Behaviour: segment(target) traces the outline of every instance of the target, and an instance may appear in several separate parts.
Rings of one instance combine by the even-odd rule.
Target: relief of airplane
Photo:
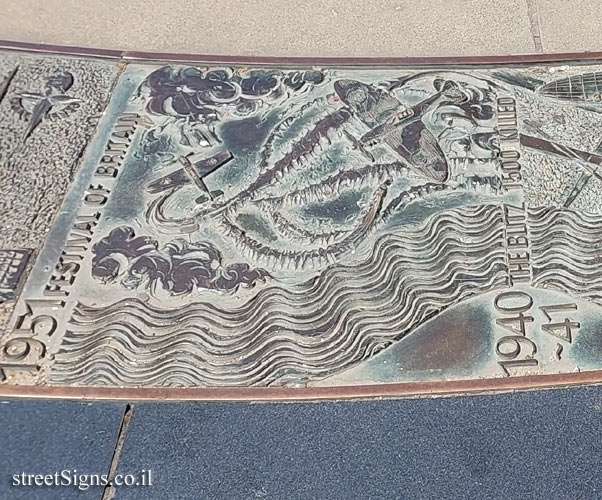
[[[47,81],[45,89],[43,93],[21,92],[11,101],[13,109],[23,118],[29,118],[29,122],[23,135],[22,141],[25,142],[30,137],[32,133],[41,123],[44,118],[55,115],[61,116],[74,109],[83,102],[81,99],[70,96],[66,94],[73,84],[73,76],[67,72],[54,75]]]
[[[179,168],[164,176],[149,183],[146,188],[149,193],[156,194],[179,187],[190,184],[194,184],[202,193],[196,202],[201,203],[216,196],[223,194],[221,191],[210,191],[205,182],[206,177],[234,158],[228,149],[224,149],[209,158],[202,157],[198,158],[199,155],[190,154],[186,156],[180,156],[178,159]]]
[[[358,140],[347,134],[357,148],[369,156],[365,149],[383,142],[408,163],[409,167],[419,174],[437,182],[445,182],[449,175],[447,160],[435,137],[421,120],[433,104],[442,96],[458,101],[465,97],[453,81],[438,81],[440,88],[436,93],[408,109],[390,93],[355,80],[337,80],[334,85],[335,92],[341,100],[370,130]]]

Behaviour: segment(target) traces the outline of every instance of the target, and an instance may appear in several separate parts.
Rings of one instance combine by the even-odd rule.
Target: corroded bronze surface
[[[602,341],[600,337],[602,221],[602,69],[595,66],[453,69],[376,69],[221,67],[129,64],[118,80],[97,132],[87,146],[79,171],[18,302],[0,353],[5,385],[54,387],[47,393],[113,395],[135,396],[184,397],[183,388],[204,398],[226,394],[242,398],[268,387],[271,397],[342,395],[398,394],[534,386],[577,382],[602,380]],[[44,121],[66,119],[85,102],[72,92],[73,74],[57,68],[43,89],[23,93],[0,87],[12,111],[27,121],[20,138],[23,145],[43,133]]]

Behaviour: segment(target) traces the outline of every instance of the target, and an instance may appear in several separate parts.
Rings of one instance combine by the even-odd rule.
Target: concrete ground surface
[[[112,465],[117,474],[134,474],[151,469],[152,486],[116,489],[113,495],[96,486],[81,492],[73,487],[12,487],[12,475],[23,473],[44,474],[76,469],[81,473],[108,474],[124,405],[116,403],[88,404],[73,402],[4,402],[0,407],[4,431],[0,435],[0,498],[51,499],[185,500],[308,499],[330,500],[347,499],[597,499],[602,497],[600,418],[602,410],[602,386],[495,395],[429,399],[351,402],[259,404],[133,404],[128,425],[122,432],[123,443]]]
[[[602,41],[598,35],[602,14],[599,3],[591,0],[464,0],[423,0],[419,2],[408,0],[311,0],[305,2],[282,0],[260,2],[189,0],[170,2],[108,0],[101,2],[85,0],[0,0],[0,39],[45,43],[133,50],[215,54],[301,56],[424,56],[510,54],[546,52],[602,51]]]

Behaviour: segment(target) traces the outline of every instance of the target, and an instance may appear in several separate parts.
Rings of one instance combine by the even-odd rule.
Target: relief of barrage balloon
[[[588,104],[602,104],[602,72],[590,72],[557,79],[542,86],[538,89],[538,93],[542,96],[564,102],[574,103],[579,105]]]

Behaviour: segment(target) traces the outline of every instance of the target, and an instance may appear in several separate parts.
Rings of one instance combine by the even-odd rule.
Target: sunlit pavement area
[[[361,0],[325,0],[305,2],[282,0],[275,2],[242,2],[227,0],[221,2],[185,0],[176,3],[136,0],[125,2],[110,0],[101,3],[73,0],[1,0],[0,39],[68,45],[162,52],[251,55],[324,56],[433,56],[513,54],[541,52],[578,52],[602,50],[599,29],[602,18],[598,3],[590,0],[563,1],[558,0],[466,0],[451,2],[444,0],[427,0],[416,3],[405,0],[376,0],[368,4]]]

